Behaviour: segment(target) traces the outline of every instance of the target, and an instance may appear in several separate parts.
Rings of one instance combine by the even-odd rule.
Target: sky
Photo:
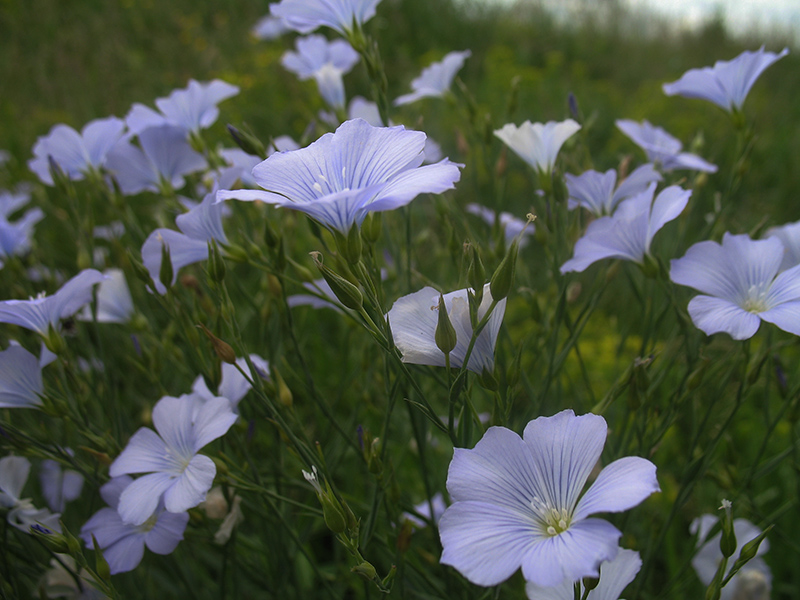
[[[665,15],[689,27],[696,27],[715,15],[716,11],[722,11],[730,30],[735,33],[741,33],[754,25],[768,30],[776,26],[782,29],[793,29],[796,38],[800,40],[800,0],[623,0],[626,4],[636,7],[646,7]]]

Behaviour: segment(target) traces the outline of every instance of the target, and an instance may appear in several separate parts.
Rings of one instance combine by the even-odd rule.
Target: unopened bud
[[[225,277],[226,271],[224,260],[220,253],[218,245],[213,241],[208,241],[208,270],[210,279],[214,282],[219,283],[223,281]]]
[[[30,526],[30,533],[40,540],[48,548],[54,552],[62,554],[69,554],[69,546],[65,536],[38,523]]]
[[[497,269],[493,275],[490,282],[490,291],[492,299],[496,302],[501,300],[507,297],[511,289],[514,279],[519,242],[519,238],[515,238]]]
[[[169,289],[173,283],[174,273],[169,246],[161,239],[161,263],[159,271],[159,280],[165,288]]]
[[[100,578],[106,581],[110,580],[111,575],[110,568],[96,539],[92,532],[92,537],[93,547],[95,551],[95,568],[96,572]]]
[[[450,320],[446,305],[441,292],[438,307],[434,308],[438,311],[438,320],[435,332],[435,342],[437,346],[445,355],[449,355],[455,347],[457,343],[457,334]]]
[[[578,102],[576,97],[574,93],[570,91],[568,94],[567,102],[569,111],[571,116],[576,122],[581,123],[581,117]]]
[[[264,160],[267,156],[266,150],[262,142],[254,135],[248,131],[243,131],[228,123],[227,129],[235,143],[244,151],[249,154],[257,156]]]
[[[467,279],[472,289],[478,294],[482,296],[485,279],[485,269],[480,256],[480,253],[477,247],[471,244],[467,247],[470,254],[470,261],[467,273]],[[478,301],[480,304],[480,299]]]
[[[138,260],[130,249],[127,249],[126,252],[128,261],[131,266],[136,277],[144,283],[149,284],[153,281],[149,272],[140,260]]]
[[[222,361],[229,364],[235,364],[236,356],[232,347],[226,342],[215,336],[204,324],[200,323],[197,327],[201,329],[209,339],[211,342],[217,357]]]
[[[370,244],[375,244],[379,238],[382,230],[382,213],[378,212],[370,212],[364,222],[361,229],[362,235],[365,241]]]
[[[729,558],[736,552],[737,545],[732,516],[732,503],[724,498],[720,509],[724,511],[723,517],[721,519],[722,531],[720,543],[720,549],[724,557]]]
[[[312,251],[311,255],[317,267],[339,301],[346,307],[357,311],[361,310],[363,303],[363,297],[361,291],[354,285],[324,265],[321,260],[321,253]]]
[[[359,575],[368,581],[373,582],[377,577],[377,573],[375,568],[370,562],[365,561],[360,564],[352,568],[351,571]]]

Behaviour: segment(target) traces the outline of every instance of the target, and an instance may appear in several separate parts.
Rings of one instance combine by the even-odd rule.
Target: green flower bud
[[[174,273],[171,259],[170,250],[166,243],[162,239],[161,242],[162,253],[161,260],[161,265],[159,271],[159,280],[168,290],[172,284]]]
[[[368,581],[373,582],[377,577],[377,573],[375,568],[370,562],[365,561],[354,567],[350,571],[359,575]]]
[[[516,263],[518,251],[519,240],[517,237],[512,243],[507,252],[504,258],[493,275],[490,282],[490,290],[492,299],[497,302],[507,297],[511,289],[514,279]]]
[[[732,510],[732,504],[730,501],[723,499],[721,509],[725,511],[721,520],[722,530],[720,545],[721,552],[725,558],[730,558],[736,551],[737,543],[733,525]]]
[[[450,320],[442,294],[440,292],[440,300],[437,308],[438,314],[438,320],[435,332],[435,342],[437,346],[446,356],[455,348],[457,341],[457,334]]]
[[[235,127],[231,124],[227,124],[227,129],[235,143],[244,151],[249,154],[259,156],[263,161],[267,156],[266,150],[262,142],[254,135],[248,131],[243,131]]]
[[[324,265],[320,258],[321,254],[317,252],[310,253],[314,261],[324,278],[329,285],[339,301],[346,307],[357,311],[361,309],[363,305],[363,296],[359,289],[354,285]]]

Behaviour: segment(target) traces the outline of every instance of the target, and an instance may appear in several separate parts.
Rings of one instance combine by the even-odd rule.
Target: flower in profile
[[[179,128],[185,132],[197,133],[201,129],[209,128],[217,119],[220,111],[216,106],[222,101],[238,94],[239,87],[217,79],[207,83],[201,83],[191,79],[186,88],[174,90],[168,97],[156,99],[155,103],[160,112],[138,103],[134,104],[126,117],[126,123],[131,133],[136,135],[148,128],[169,125]]]
[[[169,251],[173,274],[171,284],[175,283],[179,269],[187,265],[208,259],[208,243],[213,240],[223,244],[228,244],[222,225],[222,216],[223,206],[215,204],[215,191],[205,196],[202,202],[187,212],[176,217],[176,223],[181,232],[163,228],[154,230],[145,241],[141,250],[143,264],[149,272],[158,293],[165,294],[167,289],[160,280],[160,276],[164,245]]]
[[[759,546],[756,556],[748,561],[739,572],[735,574],[721,590],[720,600],[767,600],[770,596],[772,576],[771,572],[761,556],[769,550],[769,541],[765,538]],[[705,514],[693,521],[690,527],[690,533],[698,535],[697,545],[698,551],[692,560],[692,565],[702,583],[707,586],[711,583],[723,558],[720,547],[721,533],[717,533],[714,537],[707,539],[710,532],[718,520],[715,515]],[[734,563],[739,559],[743,546],[760,535],[762,531],[747,519],[734,519],[733,525],[737,546],[733,555],[729,558],[725,576],[730,571]]]
[[[286,69],[297,75],[299,79],[303,81],[312,78],[316,80],[320,93],[325,101],[333,108],[338,110],[344,109],[345,101],[345,92],[342,76],[350,71],[360,58],[358,54],[345,40],[335,40],[330,42],[323,36],[318,34],[296,39],[296,46],[297,52],[288,51],[282,56],[281,63]]]
[[[89,171],[97,171],[104,166],[108,152],[123,136],[125,124],[122,120],[114,117],[90,121],[79,133],[71,127],[62,124],[54,126],[48,135],[39,138],[33,148],[34,158],[27,163],[29,167],[45,185],[53,185],[50,169],[49,157],[51,157],[63,172],[72,180],[81,180]]]
[[[252,35],[258,39],[263,40],[271,40],[276,39],[292,29],[284,23],[283,19],[270,15],[266,15],[258,21],[251,31]]]
[[[687,205],[691,192],[676,186],[666,188],[653,200],[656,184],[652,182],[646,190],[620,203],[614,215],[600,218],[590,223],[583,237],[576,242],[573,258],[564,263],[560,269],[562,273],[573,271],[581,272],[596,261],[609,258],[628,260],[641,264],[649,252],[654,235],[668,222],[677,218]]]
[[[47,338],[49,328],[60,331],[60,321],[73,315],[92,299],[92,287],[107,277],[95,269],[86,269],[68,281],[52,296],[48,296],[42,293],[35,298],[27,300],[8,300],[0,302],[0,323],[7,323],[17,325],[36,332]]]
[[[97,305],[96,312],[94,317],[98,323],[125,323],[129,321],[134,312],[134,308],[131,296],[123,271],[119,269],[109,269],[103,272],[107,278],[100,282],[97,292]],[[91,309],[87,304],[78,316],[78,320],[92,321],[93,317]]]
[[[127,140],[118,143],[109,153],[106,167],[111,171],[123,193],[127,195],[134,195],[146,190],[158,192],[166,185],[174,189],[183,188],[185,175],[207,168],[207,164],[204,157],[189,146],[183,129],[170,125],[160,125],[145,129],[138,134],[141,149]]]
[[[526,121],[519,127],[513,124],[508,124],[493,133],[497,136],[521,158],[540,173],[547,174],[552,173],[559,150],[565,142],[582,127],[571,118],[561,122],[550,121],[544,124]]]
[[[270,10],[272,15],[282,19],[286,26],[303,34],[307,34],[322,26],[327,26],[344,35],[353,30],[354,27],[360,27],[375,15],[376,7],[380,0],[281,0],[280,3],[271,5]]]
[[[275,153],[253,169],[253,176],[264,191],[246,190],[218,191],[217,201],[232,199],[250,201],[257,200],[304,212],[329,229],[347,234],[353,225],[360,225],[369,212],[391,210],[407,204],[421,193],[440,193],[453,187],[460,177],[459,165],[446,159],[432,165],[420,166],[425,159],[424,148],[426,137],[423,132],[406,130],[401,126],[388,128],[374,127],[359,118],[344,123],[333,133],[325,134],[309,146],[295,151]]]
[[[601,563],[599,584],[585,596],[586,600],[618,600],[625,588],[635,577],[641,568],[642,562],[638,552],[621,548],[613,560]],[[527,596],[531,600],[574,600],[574,583],[565,580],[559,585],[551,587],[541,587],[532,582],[527,582],[526,587]]]
[[[154,407],[152,417],[156,431],[143,427],[132,436],[126,447],[109,468],[110,477],[128,474],[147,473],[131,483],[119,496],[118,512],[124,522],[134,525],[142,525],[154,514],[163,495],[164,508],[171,513],[183,512],[203,501],[213,482],[216,472],[214,462],[206,456],[197,454],[201,448],[226,433],[237,417],[231,410],[229,401],[224,398],[215,398],[203,402],[191,396],[164,397]]]
[[[677,81],[663,85],[663,92],[669,96],[678,95],[688,98],[696,98],[710,101],[728,112],[739,111],[749,91],[762,72],[790,51],[786,48],[778,54],[766,51],[763,45],[757,52],[745,51],[737,57],[729,61],[718,61],[711,67],[689,70]]]
[[[38,208],[34,208],[27,211],[19,220],[12,222],[7,220],[4,216],[0,216],[0,268],[3,267],[7,259],[15,255],[22,255],[26,253],[30,250],[34,227],[44,216],[44,212]]]
[[[60,514],[52,514],[46,509],[36,509],[28,498],[21,498],[22,492],[30,472],[30,463],[25,457],[7,456],[0,460],[0,507],[9,510],[6,518],[8,523],[24,532],[29,533],[32,526],[38,525],[52,531],[60,533],[61,529],[59,522]]]
[[[133,483],[133,478],[124,475],[112,479],[100,488],[100,495],[109,506],[98,511],[82,526],[80,535],[87,547],[93,548],[92,535],[96,539],[97,545],[103,552],[103,557],[107,561],[111,574],[127,572],[133,570],[142,561],[145,546],[152,552],[162,555],[170,554],[183,538],[183,534],[189,520],[188,512],[171,512],[164,510],[163,503],[158,503],[153,513],[142,523],[138,525],[127,523],[123,520],[117,510],[122,495]]]
[[[446,510],[439,523],[443,551],[441,562],[452,566],[473,583],[486,586],[498,585],[521,567],[525,579],[540,587],[550,587],[588,577],[598,577],[601,563],[616,558],[621,531],[606,521],[588,516],[600,512],[619,512],[633,508],[658,489],[655,465],[643,458],[623,457],[606,466],[585,494],[580,494],[602,451],[608,431],[605,419],[593,414],[577,416],[569,409],[550,417],[538,417],[526,426],[523,437],[504,427],[490,427],[474,449],[456,448],[448,471],[447,488],[454,503]]]
[[[800,264],[800,221],[768,229],[766,233],[766,237],[774,237],[780,240],[783,245],[784,249],[783,259],[780,266],[780,270],[783,271]]]
[[[13,213],[30,202],[31,198],[30,192],[22,186],[19,187],[16,192],[11,192],[6,190],[0,191],[0,217],[8,218]]]
[[[645,191],[652,182],[659,182],[664,179],[655,169],[653,163],[647,163],[637,168],[615,188],[617,177],[616,170],[610,169],[604,173],[592,170],[587,171],[578,176],[566,174],[566,183],[569,195],[568,204],[568,209],[572,210],[579,207],[585,208],[598,217],[611,215],[621,201]]]
[[[762,320],[771,323],[786,331],[800,336],[800,264],[778,274],[785,250],[780,240],[774,237],[763,240],[753,240],[747,235],[734,235],[725,232],[721,245],[712,241],[703,241],[691,246],[683,258],[671,260],[670,276],[673,282],[694,288],[704,294],[693,298],[689,303],[688,310],[694,324],[708,335],[724,331],[737,340],[748,339],[756,333]]]
[[[416,292],[400,298],[396,301],[387,315],[395,344],[402,353],[402,361],[406,363],[435,366],[446,366],[444,353],[438,347],[435,340],[435,334],[438,322],[438,310],[442,310],[439,292],[430,287],[426,287]],[[456,334],[456,345],[450,353],[450,366],[457,368],[462,367],[473,332],[469,314],[468,289],[463,289],[443,295],[444,305]],[[492,372],[494,365],[494,349],[507,302],[505,298],[499,302],[492,312],[487,325],[478,336],[469,358],[468,369],[479,374],[485,370]],[[493,301],[488,284],[484,288],[483,298],[478,310],[478,320],[483,319]]]
[[[11,345],[5,350],[0,353],[0,408],[33,408],[42,405],[41,397],[44,391],[42,378],[40,361],[32,354],[19,345]]]
[[[666,132],[663,128],[654,126],[645,119],[641,124],[631,120],[617,120],[616,125],[622,132],[645,151],[649,161],[655,162],[665,171],[671,171],[677,169],[687,169],[712,173],[717,171],[717,166],[709,163],[698,156],[690,153],[682,152],[682,143],[677,139]]]
[[[394,102],[395,107],[411,103],[425,97],[441,97],[447,93],[457,72],[461,69],[465,61],[471,54],[470,50],[460,52],[456,51],[448,53],[441,61],[433,63],[424,69],[420,75],[411,82],[412,93],[398,97]]]
[[[528,241],[527,237],[535,235],[535,228],[534,224],[520,219],[508,212],[501,212],[499,215],[499,221],[504,237],[506,247],[509,247],[515,238],[524,232],[524,236],[520,238],[519,248],[524,247]],[[467,212],[478,216],[485,221],[488,225],[493,226],[498,217],[495,211],[476,203],[469,203],[466,207]]]
[[[66,503],[77,499],[80,495],[83,487],[84,477],[75,470],[67,469],[62,469],[61,465],[53,460],[47,459],[41,462],[39,473],[39,479],[43,495],[50,509],[57,512],[63,512]],[[73,453],[68,450],[69,455]]]

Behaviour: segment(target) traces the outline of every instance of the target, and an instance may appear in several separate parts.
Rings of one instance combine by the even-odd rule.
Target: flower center
[[[546,534],[552,537],[559,535],[568,529],[571,523],[572,517],[566,509],[558,509],[536,497],[534,497],[530,504],[536,516],[536,520]]]
[[[766,311],[769,308],[766,301],[767,295],[770,287],[770,283],[762,283],[762,284],[750,286],[745,296],[742,308],[747,311],[756,314]]]
[[[156,511],[142,524],[138,528],[139,532],[144,533],[151,531],[157,522],[158,518],[158,511]]]

